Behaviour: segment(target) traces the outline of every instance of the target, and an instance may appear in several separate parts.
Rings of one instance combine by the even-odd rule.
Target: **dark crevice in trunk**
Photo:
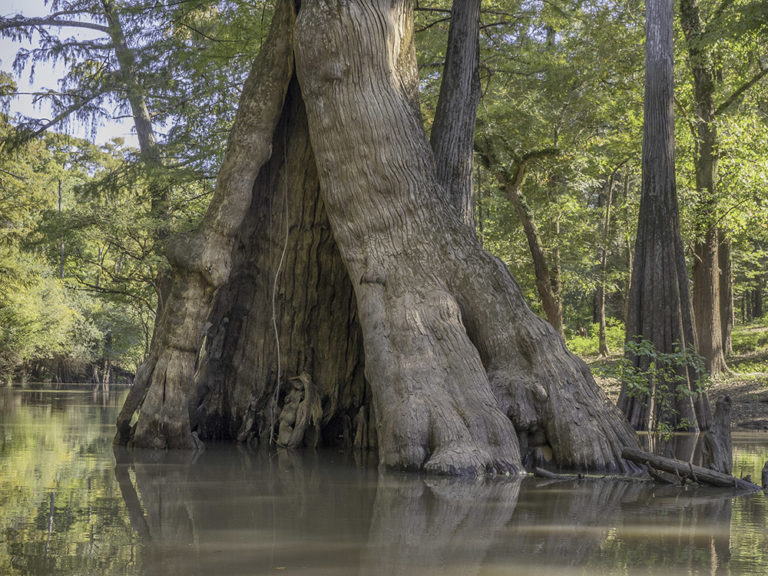
[[[217,294],[209,320],[210,326],[196,375],[193,425],[202,439],[238,439],[242,441],[269,441],[279,423],[280,413],[295,385],[294,399],[302,395],[301,386],[319,393],[323,410],[318,432],[324,444],[350,443],[355,433],[348,430],[368,396],[363,376],[362,348],[352,286],[338,253],[319,193],[319,185],[298,83],[292,82],[274,139],[272,158],[262,169],[255,183],[252,203],[239,231],[230,278]],[[283,261],[274,298],[280,345],[281,379],[277,406],[273,405],[277,382],[277,342],[273,327],[272,291],[281,257]],[[304,373],[309,376],[311,385],[298,384],[294,379]]]

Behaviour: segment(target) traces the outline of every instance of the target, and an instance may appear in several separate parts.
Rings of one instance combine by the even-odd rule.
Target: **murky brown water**
[[[768,575],[768,504],[763,494],[733,500],[712,489],[687,490],[654,487],[634,482],[589,480],[558,483],[531,479],[467,481],[378,472],[376,467],[339,452],[256,454],[234,446],[211,446],[199,455],[113,450],[114,419],[124,392],[105,400],[86,391],[22,390],[0,390],[0,574],[5,575],[312,575],[451,575],[694,574]],[[768,434],[736,435],[735,471],[759,479],[763,462],[768,458]]]

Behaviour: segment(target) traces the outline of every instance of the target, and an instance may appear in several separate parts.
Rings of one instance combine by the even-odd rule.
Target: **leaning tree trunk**
[[[330,10],[322,0],[303,0],[295,28],[295,51],[301,100],[306,108],[311,147],[307,147],[298,90],[289,87],[292,2],[280,2],[267,49],[273,58],[261,57],[260,84],[251,84],[243,96],[249,110],[264,98],[263,121],[256,123],[248,111],[238,116],[215,198],[201,229],[191,235],[190,258],[182,259],[182,242],[175,243],[176,287],[150,358],[139,374],[147,396],[132,392],[120,418],[118,440],[140,446],[189,447],[196,433],[205,438],[276,439],[287,446],[331,442],[345,434],[361,446],[371,445],[371,430],[375,430],[382,465],[444,473],[520,472],[523,455],[545,459],[560,467],[595,470],[633,470],[620,456],[623,447],[638,445],[632,430],[616,409],[601,394],[584,363],[569,353],[555,331],[532,313],[503,263],[487,254],[441,193],[431,152],[419,119],[411,2],[352,2]],[[367,389],[361,379],[356,317],[364,346]],[[211,224],[224,216],[226,234],[211,234]],[[340,258],[324,226],[324,205]],[[242,170],[242,179],[226,179],[235,166]],[[193,381],[197,355],[205,330],[207,335]],[[322,203],[316,199],[316,176],[322,189]],[[133,428],[129,423],[138,406],[138,420]],[[274,339],[267,328],[274,315]]]
[[[671,353],[679,349],[684,350],[695,343],[686,264],[680,229],[674,166],[673,61],[673,0],[646,0],[646,38],[645,109],[642,166],[642,190],[627,322],[627,341],[642,339],[650,342],[656,352]],[[660,421],[677,428],[684,423],[692,430],[708,428],[711,420],[710,408],[705,394],[695,392],[694,385],[698,376],[689,366],[673,367],[686,388],[682,391],[676,390],[677,382],[670,383],[664,380],[649,382],[650,390],[640,393],[634,392],[623,382],[618,404],[636,429],[654,429]],[[629,355],[636,368],[645,371],[655,359],[650,355]]]
[[[292,33],[295,16],[292,2],[282,2],[276,12],[265,48],[256,60],[244,87],[225,158],[219,173],[213,198],[202,224],[194,232],[174,238],[169,244],[167,252],[173,273],[173,280],[168,299],[156,328],[149,357],[137,372],[134,384],[118,417],[116,443],[159,448],[192,448],[196,443],[190,424],[189,404],[193,396],[192,379],[214,293],[228,279],[235,241],[252,197],[252,191],[259,169],[272,155],[272,138],[279,119],[293,70],[292,59]]]

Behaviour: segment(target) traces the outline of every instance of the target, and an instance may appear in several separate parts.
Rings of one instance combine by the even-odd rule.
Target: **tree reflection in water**
[[[491,479],[471,481],[382,472],[338,453],[254,453],[238,448],[215,446],[201,455],[128,451],[116,447],[116,474],[135,531],[144,541],[142,565],[146,574],[264,574],[271,573],[385,576],[405,575],[534,574],[602,573],[663,572],[667,575],[699,573],[730,574],[732,500],[716,490],[659,487],[636,481],[590,479],[566,481]],[[751,505],[740,507],[740,520],[764,527],[766,506],[763,494],[738,500]],[[748,565],[756,574],[768,571],[765,556],[736,559],[741,570]],[[765,534],[752,535],[765,548]]]

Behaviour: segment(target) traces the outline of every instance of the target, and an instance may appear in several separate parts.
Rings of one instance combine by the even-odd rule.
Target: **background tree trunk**
[[[727,357],[733,353],[732,342],[732,333],[734,322],[733,269],[731,251],[731,241],[724,230],[721,230],[719,235],[720,239],[720,244],[718,252],[720,273],[720,285],[719,289],[723,353]]]
[[[627,326],[627,341],[642,339],[651,342],[657,352],[674,352],[677,347],[684,349],[695,342],[687,272],[680,231],[674,166],[673,63],[673,0],[646,0],[645,112],[642,163],[642,191]],[[676,427],[686,420],[692,429],[707,429],[712,419],[706,395],[672,394],[665,402],[661,395],[664,382],[650,382],[650,394],[634,395],[623,382],[618,404],[636,429],[654,428],[661,421]],[[681,369],[681,375],[692,393],[697,374],[687,367]],[[629,357],[636,367],[646,370],[652,360],[648,355]]]
[[[607,277],[608,244],[610,231],[611,209],[613,201],[613,187],[616,171],[611,173],[606,186],[605,205],[602,235],[600,265],[600,281],[598,289],[598,319],[599,329],[598,333],[599,355],[604,357],[610,354],[607,342],[606,309]]]
[[[697,141],[695,162],[696,172],[696,184],[700,199],[700,215],[707,220],[702,238],[696,243],[693,276],[694,311],[699,353],[704,357],[708,372],[714,376],[728,371],[723,351],[723,332],[721,322],[721,308],[719,255],[720,243],[717,225],[712,221],[717,213],[714,209],[717,181],[717,148],[718,140],[715,119],[714,93],[715,89],[714,73],[708,48],[702,39],[703,31],[697,0],[681,0],[681,25],[684,33],[693,75],[696,110],[695,118]]]
[[[480,0],[453,0],[447,50],[434,122],[431,133],[431,145],[435,156],[437,181],[444,189],[450,202],[457,210],[460,218],[474,229],[473,191],[473,156],[476,113],[481,93],[479,75],[479,26]]]
[[[719,248],[718,228],[710,227],[706,231],[703,239],[696,243],[694,250],[693,279],[693,303],[698,344],[697,351],[704,359],[706,369],[711,375],[715,376],[728,371],[723,351],[722,340],[723,329],[721,325],[721,315],[720,304],[721,300],[720,287]]]
[[[559,275],[559,254],[556,249],[550,267],[541,236],[532,211],[522,192],[522,186],[524,182],[529,162],[541,157],[559,154],[558,148],[548,148],[529,152],[516,160],[514,172],[510,175],[500,163],[490,143],[486,142],[480,149],[480,157],[487,166],[497,166],[496,178],[503,193],[515,210],[525,233],[533,262],[535,282],[544,313],[548,321],[556,330],[560,336],[564,338],[564,331],[562,314],[561,283]]]

